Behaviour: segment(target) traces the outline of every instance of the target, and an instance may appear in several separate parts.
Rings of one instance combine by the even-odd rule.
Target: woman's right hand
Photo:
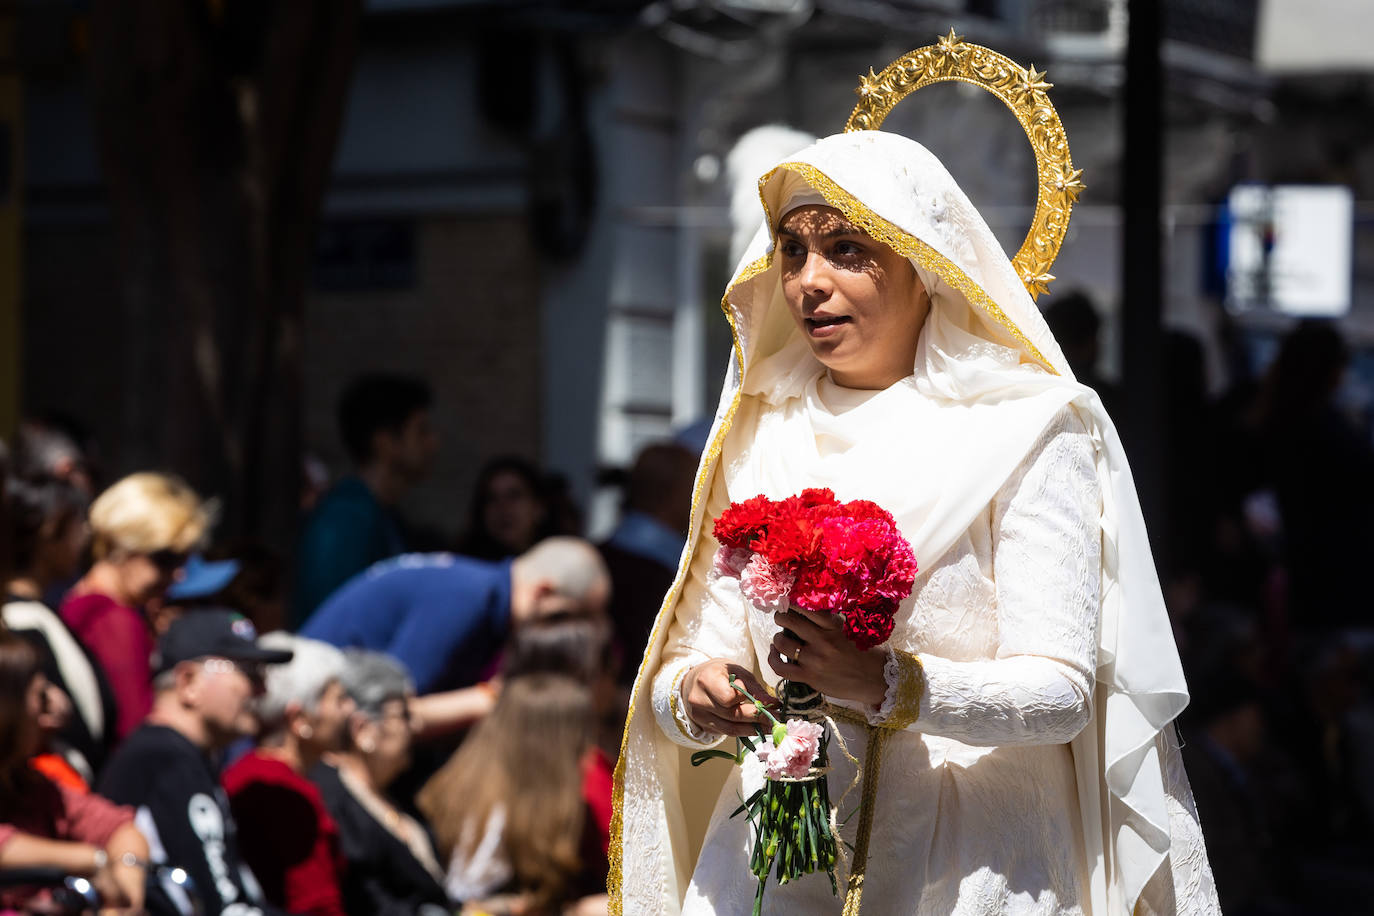
[[[758,732],[759,709],[731,685],[729,677],[733,674],[740,687],[763,702],[769,694],[748,669],[725,659],[713,659],[695,666],[686,673],[680,685],[680,693],[688,718],[701,729],[716,734],[739,737],[755,736]]]

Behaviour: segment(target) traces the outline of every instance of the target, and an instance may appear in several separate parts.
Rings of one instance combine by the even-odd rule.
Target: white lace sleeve
[[[670,740],[688,747],[700,748],[719,742],[723,736],[701,730],[687,717],[680,695],[681,678],[692,666],[713,658],[725,658],[753,671],[754,661],[746,614],[746,605],[736,579],[719,576],[712,570],[716,541],[705,532],[699,543],[677,604],[659,667],[652,680],[652,705],[659,727]],[[718,473],[706,506],[706,519],[713,519],[730,504]]]
[[[697,726],[689,717],[682,699],[681,690],[682,678],[691,667],[704,659],[692,656],[674,660],[671,664],[662,666],[658,676],[654,679],[652,704],[660,726],[672,741],[690,747],[707,747],[717,742],[723,736],[709,732]]]
[[[1066,410],[1053,422],[1016,474],[1004,485],[994,501],[992,517],[993,563],[999,640],[995,659],[964,661],[919,652],[917,665],[887,665],[889,688],[883,712],[920,691],[919,712],[910,728],[976,745],[1041,744],[1069,742],[1089,721],[1096,663],[1097,630],[1100,613],[1101,491],[1090,437],[1075,414]],[[913,690],[913,677],[924,682]]]

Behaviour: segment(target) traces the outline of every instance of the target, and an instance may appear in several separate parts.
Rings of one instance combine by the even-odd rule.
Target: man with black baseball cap
[[[153,662],[155,699],[151,713],[110,759],[98,787],[103,796],[137,808],[136,823],[148,839],[152,861],[185,869],[207,916],[254,916],[275,911],[264,905],[260,888],[240,856],[228,804],[218,780],[218,753],[238,738],[257,730],[252,700],[262,692],[263,666],[288,662],[292,653],[258,647],[256,630],[246,618],[229,610],[200,608],[173,622],[159,641]],[[183,889],[171,883],[159,883],[150,875],[146,908],[153,914],[188,914],[194,911]]]

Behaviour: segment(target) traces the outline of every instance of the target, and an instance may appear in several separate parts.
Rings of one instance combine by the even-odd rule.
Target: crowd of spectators
[[[0,912],[61,912],[76,886],[101,898],[103,909],[189,914],[545,914],[604,912],[610,820],[610,774],[626,698],[615,668],[640,648],[616,644],[608,612],[612,581],[599,549],[576,535],[579,521],[558,481],[518,457],[497,457],[484,469],[472,501],[472,524],[454,535],[454,551],[420,553],[397,503],[431,468],[437,453],[428,385],[416,378],[373,373],[351,382],[340,400],[339,428],[353,466],[329,487],[312,478],[296,550],[282,558],[260,544],[215,541],[218,506],[173,474],[143,470],[102,486],[98,467],[62,426],[31,420],[1,452],[0,563],[5,592],[0,640]]]
[[[98,462],[71,427],[53,419],[26,421],[6,451],[0,517],[0,569],[5,589],[0,644],[0,912],[57,905],[53,880],[17,885],[3,876],[20,868],[85,880],[110,907],[170,914],[591,914],[604,912],[613,766],[634,669],[684,547],[699,445],[653,443],[620,476],[626,492],[620,522],[601,545],[587,543],[565,488],[529,460],[494,457],[478,475],[468,522],[449,552],[421,552],[397,504],[437,460],[429,387],[414,378],[374,374],[354,380],[340,400],[339,427],[353,467],[329,487],[313,474],[296,551],[285,558],[256,543],[214,541],[217,506],[172,474],[139,471],[102,487]],[[1226,913],[1342,912],[1374,891],[1374,715],[1368,671],[1374,633],[1368,590],[1356,574],[1374,546],[1374,449],[1368,403],[1348,396],[1349,351],[1334,326],[1307,322],[1286,333],[1263,373],[1237,372],[1224,395],[1209,399],[1197,341],[1170,336],[1165,514],[1151,528],[1194,700],[1177,725]],[[1075,296],[1046,311],[1079,375],[1117,405],[1121,395],[1094,367],[1099,322],[1090,301]]]

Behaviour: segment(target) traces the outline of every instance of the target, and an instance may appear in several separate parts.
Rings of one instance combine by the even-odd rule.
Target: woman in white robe
[[[751,826],[730,813],[763,779],[758,765],[688,767],[687,754],[751,730],[752,707],[727,689],[729,671],[772,689],[782,677],[805,681],[871,723],[839,721],[846,746],[861,758],[869,728],[889,729],[876,796],[862,908],[866,914],[1211,913],[1218,909],[1198,822],[1170,724],[1188,699],[1130,475],[1116,433],[1093,392],[1078,384],[1006,255],[941,163],[914,141],[873,130],[823,139],[760,179],[766,223],[726,294],[737,349],[699,476],[690,542],[641,666],[617,774],[612,847],[612,909],[627,914],[731,914],[749,912],[756,882],[747,867]],[[812,486],[830,487],[841,500],[868,498],[892,512],[922,568],[887,645],[860,653],[822,616],[767,615],[747,605],[736,580],[713,573],[711,522],[729,503],[761,494],[778,499]],[[766,890],[763,912],[801,916],[841,911],[823,875]],[[840,798],[856,775],[845,754],[831,751],[831,799]],[[842,819],[859,800],[857,790],[840,801]],[[841,833],[853,844],[856,816]]]

